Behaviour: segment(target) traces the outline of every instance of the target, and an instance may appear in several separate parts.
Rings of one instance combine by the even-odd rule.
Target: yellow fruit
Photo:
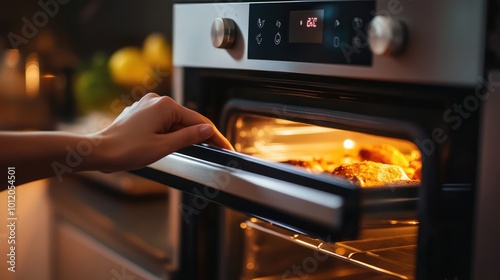
[[[109,68],[113,79],[116,83],[124,85],[141,85],[146,78],[149,77],[148,69],[148,65],[143,57],[142,52],[139,48],[135,47],[123,47],[112,54],[112,55],[109,61]]]
[[[166,40],[162,34],[158,33],[152,33],[145,38],[143,45],[143,55],[147,63],[154,69],[158,68],[162,70],[167,70],[171,68],[172,59],[171,58],[171,49],[170,45]]]

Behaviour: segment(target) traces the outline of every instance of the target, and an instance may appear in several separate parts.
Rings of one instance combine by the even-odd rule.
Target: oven
[[[483,218],[494,206],[498,178],[494,170],[496,120],[495,73],[485,70],[486,1],[366,1],[255,1],[223,2],[177,1],[173,8],[173,50],[174,54],[173,95],[178,102],[209,117],[233,144],[235,152],[200,144],[182,149],[134,173],[169,186],[169,227],[170,261],[167,269],[179,279],[466,279],[494,276],[495,266],[490,257],[499,253],[492,244],[499,224]]]

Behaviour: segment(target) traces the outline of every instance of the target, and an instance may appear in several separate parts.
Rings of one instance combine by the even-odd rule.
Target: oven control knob
[[[373,19],[369,24],[367,29],[369,46],[373,54],[383,56],[388,56],[400,54],[403,50],[405,46],[407,37],[405,24],[400,20],[387,16],[377,15]]]
[[[236,26],[235,22],[231,19],[225,18],[216,18],[213,23],[211,29],[211,38],[213,46],[217,48],[231,48],[236,38]]]

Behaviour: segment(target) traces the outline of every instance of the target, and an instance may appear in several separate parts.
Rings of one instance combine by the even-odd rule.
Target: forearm
[[[101,147],[102,141],[98,135],[81,135],[58,132],[22,132],[18,133],[0,133],[0,172],[7,172],[7,167],[15,167],[16,171],[16,185],[35,180],[54,176],[61,180],[66,176],[79,171],[94,170],[101,170],[105,165],[104,158]],[[0,182],[1,190],[5,189],[6,182]]]
[[[65,176],[81,171],[94,170],[106,172],[113,172],[123,170],[131,170],[141,168],[177,150],[192,144],[203,142],[232,150],[231,144],[215,127],[210,120],[201,115],[178,104],[171,98],[149,93],[140,100],[124,110],[110,125],[96,134],[88,135],[81,135],[58,132],[36,132],[0,133],[0,172],[8,172],[8,167],[16,168],[16,185],[43,178],[55,177],[62,181]],[[8,181],[0,178],[0,190],[5,189]]]

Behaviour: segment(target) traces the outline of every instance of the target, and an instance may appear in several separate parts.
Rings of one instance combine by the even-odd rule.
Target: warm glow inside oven
[[[318,126],[276,118],[249,114],[244,114],[233,117],[229,138],[234,145],[236,151],[272,161],[287,163],[306,168],[312,172],[320,172],[334,174],[347,179],[354,184],[363,187],[370,187],[416,184],[420,184],[422,162],[419,150],[414,143],[404,140],[378,136],[363,133]]]
[[[418,221],[414,219],[396,219],[380,217],[376,220],[362,221],[359,237],[355,240],[319,240],[274,225],[258,219],[240,215],[230,210],[226,210],[233,221],[239,223],[244,251],[241,257],[240,279],[413,279],[415,276]],[[227,135],[237,151],[246,154],[272,161],[295,165],[312,173],[331,174],[362,188],[393,188],[420,185],[422,163],[420,151],[416,145],[409,141],[320,126],[249,113],[243,113],[230,116]]]

